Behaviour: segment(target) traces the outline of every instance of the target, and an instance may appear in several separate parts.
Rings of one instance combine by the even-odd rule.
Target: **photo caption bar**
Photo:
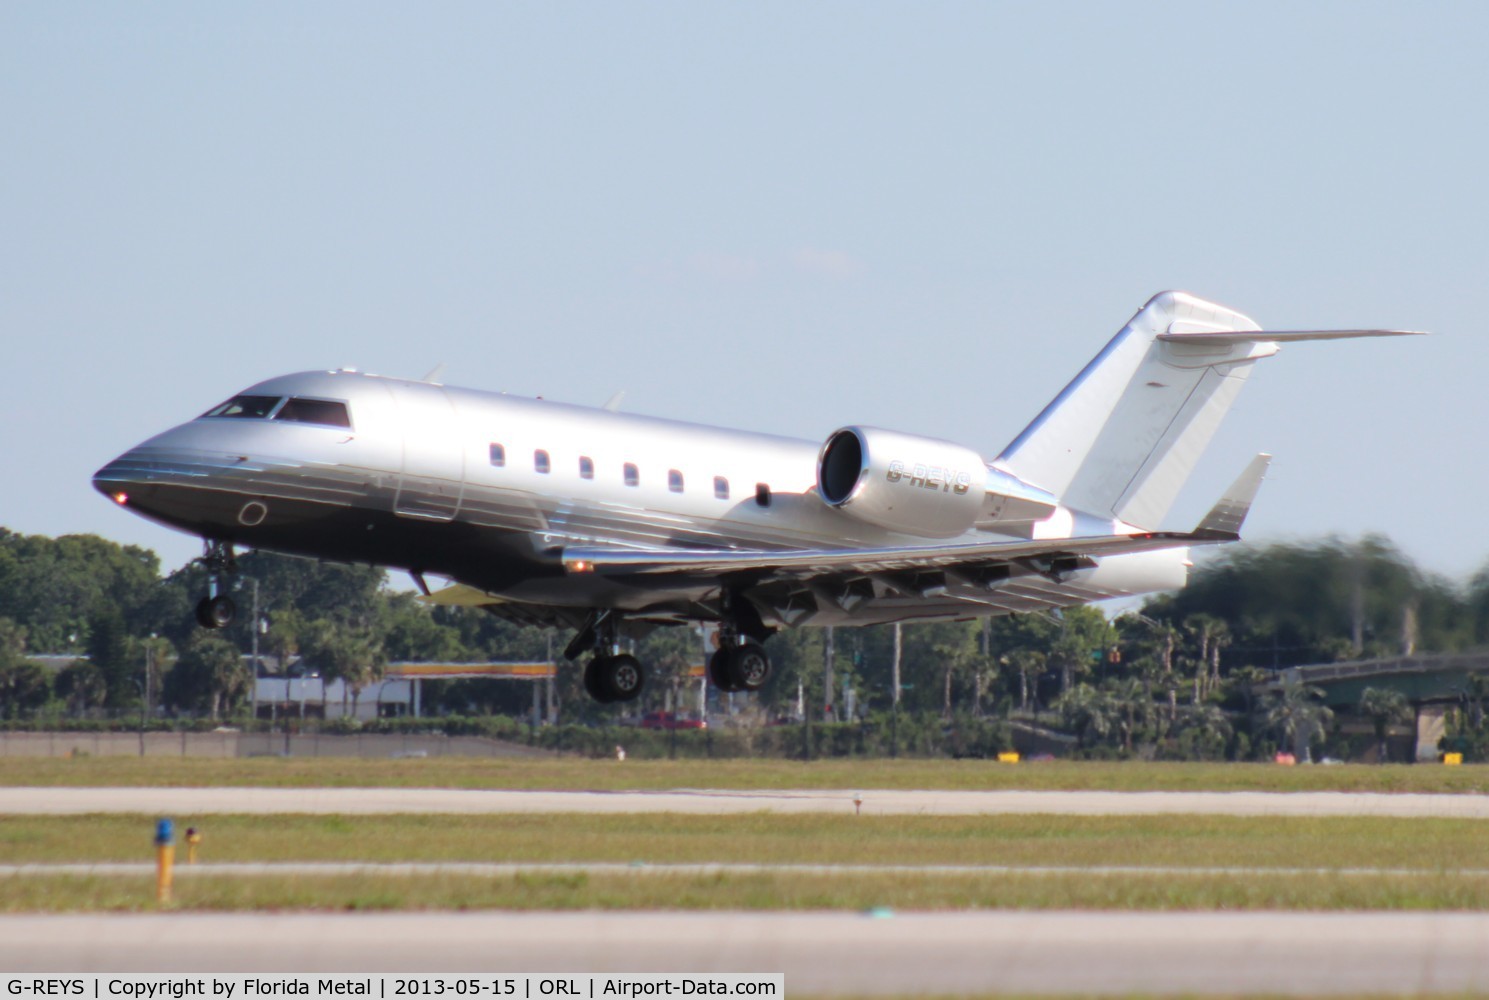
[[[312,1000],[353,997],[395,1000],[406,998],[511,998],[517,1000],[552,998],[618,998],[720,996],[780,998],[784,996],[784,974],[738,973],[664,973],[582,974],[530,973],[354,975],[172,973],[168,974],[0,975],[3,988],[0,1000],[68,997],[78,1000],[186,1000],[190,998],[214,998],[218,1000],[262,1000],[279,997],[302,997]]]

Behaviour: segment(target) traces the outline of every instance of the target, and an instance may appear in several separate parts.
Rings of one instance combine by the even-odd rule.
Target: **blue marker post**
[[[175,849],[174,844],[174,824],[170,818],[162,818],[157,821],[155,840],[157,859],[157,883],[156,894],[158,903],[169,903],[171,899],[171,890]]]

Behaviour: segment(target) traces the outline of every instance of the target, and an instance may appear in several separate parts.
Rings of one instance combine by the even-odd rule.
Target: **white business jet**
[[[1270,459],[1258,454],[1193,531],[1158,530],[1167,511],[1256,363],[1292,341],[1397,335],[1387,330],[1267,331],[1237,312],[1178,291],[1156,295],[1006,448],[990,460],[959,444],[864,426],[843,427],[818,443],[344,370],[307,372],[272,378],[123,454],[96,473],[94,485],[123,508],[203,538],[210,585],[196,612],[203,627],[224,628],[236,614],[230,592],[236,546],[405,569],[434,602],[477,607],[517,622],[574,628],[568,658],[592,652],[583,675],[588,692],[602,702],[634,700],[646,678],[628,643],[653,627],[703,621],[718,625],[721,646],[709,664],[710,681],[725,691],[757,691],[771,674],[765,639],[780,627],[959,619],[1052,609],[1180,587],[1186,580],[1189,546],[1235,541]],[[453,581],[431,596],[425,574]]]

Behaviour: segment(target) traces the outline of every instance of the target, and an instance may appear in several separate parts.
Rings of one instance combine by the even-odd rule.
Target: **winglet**
[[[1237,538],[1270,463],[1271,456],[1264,453],[1255,457],[1200,522],[1192,534],[1218,539],[1232,539]]]

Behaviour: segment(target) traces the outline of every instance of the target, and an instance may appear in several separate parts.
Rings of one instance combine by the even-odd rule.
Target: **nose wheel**
[[[208,540],[205,544],[205,552],[201,560],[208,573],[208,593],[195,607],[196,620],[201,627],[214,630],[227,628],[236,618],[236,604],[228,593],[231,585],[231,576],[238,571],[232,545]]]
[[[204,628],[218,630],[228,627],[236,617],[236,605],[232,598],[224,594],[205,597],[196,605],[196,618],[199,625]]]

